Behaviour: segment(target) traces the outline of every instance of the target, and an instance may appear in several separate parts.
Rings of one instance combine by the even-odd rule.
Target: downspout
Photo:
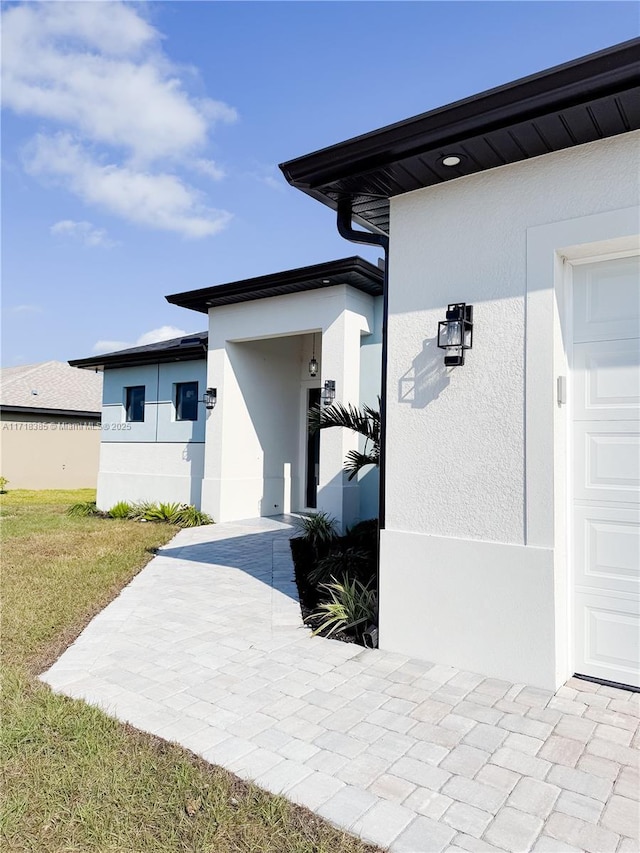
[[[349,197],[338,201],[337,216],[337,228],[340,235],[345,239],[352,242],[380,246],[384,252],[383,303],[382,328],[382,349],[380,411],[380,448],[379,471],[379,524],[380,530],[385,529],[386,499],[386,397],[387,375],[387,338],[388,300],[389,236],[384,234],[379,234],[354,229],[352,225],[352,201]]]

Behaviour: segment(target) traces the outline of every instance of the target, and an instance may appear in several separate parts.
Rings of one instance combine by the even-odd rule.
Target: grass
[[[187,751],[119,723],[86,704],[54,694],[34,676],[52,662],[85,625],[149,559],[153,550],[169,539],[176,529],[162,525],[142,525],[129,521],[69,517],[64,510],[74,502],[94,499],[91,490],[67,492],[29,492],[13,490],[0,497],[3,532],[2,730],[3,806],[0,833],[3,850],[45,853],[295,853],[360,853],[374,849],[335,829],[307,811],[246,784],[220,768],[214,768]]]

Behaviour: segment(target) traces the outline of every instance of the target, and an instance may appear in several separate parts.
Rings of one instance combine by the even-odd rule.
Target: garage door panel
[[[577,344],[574,349],[574,420],[631,420],[640,418],[640,339],[627,339],[620,341],[613,341]]]
[[[581,674],[640,687],[640,269],[640,259],[636,256],[576,266],[573,277],[574,331],[572,379],[573,453],[573,509],[574,671]]]
[[[579,500],[589,500],[601,503],[606,501],[640,503],[640,432],[636,422],[619,422],[599,421],[597,422],[577,422],[574,429],[575,451],[575,468],[574,499]]]
[[[578,591],[576,595],[576,625],[577,635],[583,641],[578,643],[575,665],[576,672],[640,687],[640,610],[637,602],[603,595],[584,594]]]
[[[639,264],[637,256],[576,267],[574,271],[574,342],[607,340],[638,337],[640,333],[640,307]]]
[[[580,587],[590,587],[597,590],[640,593],[640,514],[634,509],[584,506],[575,508],[574,546],[575,550],[574,570],[575,584]]]

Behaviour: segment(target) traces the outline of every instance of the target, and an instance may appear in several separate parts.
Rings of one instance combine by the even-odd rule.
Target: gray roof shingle
[[[42,363],[4,368],[0,368],[0,406],[39,409],[101,413],[102,403],[102,374],[74,368],[63,362],[55,361],[48,361]]]

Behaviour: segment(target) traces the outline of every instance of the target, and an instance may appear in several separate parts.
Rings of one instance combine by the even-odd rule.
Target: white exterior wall
[[[143,500],[186,503],[200,506],[201,486],[204,467],[204,439],[207,413],[204,404],[199,404],[197,421],[175,421],[175,383],[197,381],[199,398],[206,389],[206,361],[200,360],[105,370],[103,389],[103,423],[97,498],[98,508],[108,509],[120,500],[133,501]],[[125,387],[145,385],[145,422],[127,423],[125,419]]]
[[[638,230],[638,188],[638,133],[620,136],[459,179],[391,200],[386,528],[382,535],[380,637],[381,647],[512,680],[556,688],[570,673],[565,537],[564,482],[566,478],[565,417],[555,404],[555,377],[566,371],[561,335],[561,256],[623,249]],[[442,351],[436,348],[437,323],[444,318],[447,303],[463,301],[474,305],[474,343],[464,366],[445,370]]]
[[[330,288],[219,307],[210,310],[208,384],[218,389],[218,402],[207,425],[207,446],[202,506],[218,520],[231,520],[303,509],[303,473],[301,469],[306,431],[304,423],[306,390],[312,386],[320,387],[327,378],[336,381],[336,399],[357,404],[360,400],[361,367],[360,352],[362,335],[370,335],[374,328],[374,299],[348,286],[337,285]],[[357,438],[346,430],[325,430],[321,436],[320,481],[317,507],[336,517],[340,523],[350,523],[360,517],[357,483],[348,483],[341,466],[348,450],[357,446]],[[312,381],[308,375],[309,347],[315,332],[317,341],[316,356],[321,362],[320,375]]]

